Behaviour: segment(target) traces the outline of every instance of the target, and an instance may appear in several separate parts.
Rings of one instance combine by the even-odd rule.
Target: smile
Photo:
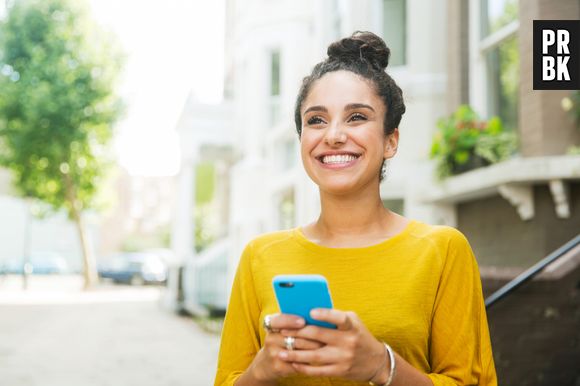
[[[334,164],[347,163],[352,161],[358,158],[358,156],[356,156],[348,154],[349,155],[330,155],[322,157],[321,159],[324,164]]]
[[[317,158],[322,164],[328,167],[335,168],[339,168],[349,166],[355,162],[360,156],[356,154],[352,154],[340,154],[326,155],[318,157]]]

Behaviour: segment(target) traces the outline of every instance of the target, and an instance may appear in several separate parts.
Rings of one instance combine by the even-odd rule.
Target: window
[[[281,171],[285,171],[291,169],[297,164],[298,158],[297,140],[293,136],[292,138],[286,139],[278,143],[277,150],[276,158],[278,161],[278,166]]]
[[[270,95],[273,96],[280,96],[280,55],[279,51],[272,51],[270,57],[271,80]]]
[[[9,6],[8,2],[5,2],[5,0],[0,0],[0,20],[2,20],[6,15],[8,11]]]
[[[281,195],[279,203],[278,208],[279,229],[289,229],[295,227],[295,214],[296,210],[295,208],[294,191],[295,190],[291,189]]]
[[[519,42],[517,34],[519,28],[518,11],[518,0],[481,0],[479,12],[479,37],[478,46],[480,62],[478,76],[483,78],[480,91],[476,88],[475,92],[484,92],[485,98],[479,102],[483,105],[474,107],[488,116],[496,115],[501,118],[506,128],[516,129],[518,125],[518,111],[519,61],[519,53],[518,48]]]
[[[398,66],[406,64],[406,0],[383,0],[383,37],[391,51],[391,57],[389,63],[390,66]]]
[[[269,109],[269,122],[268,122],[270,126],[276,124],[280,118],[280,111],[281,79],[280,53],[278,50],[270,51],[270,72]]]
[[[481,4],[482,20],[481,26],[482,32],[482,36],[488,36],[498,32],[503,28],[507,26],[512,22],[518,20],[518,2],[515,0],[483,0]]]

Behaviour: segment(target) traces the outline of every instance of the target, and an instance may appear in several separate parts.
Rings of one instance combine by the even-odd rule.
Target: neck
[[[383,205],[380,197],[379,186],[372,189],[366,189],[362,192],[346,196],[320,191],[321,207],[321,214],[314,226],[322,235],[333,236],[347,235],[354,236],[384,229],[389,221],[390,213]]]

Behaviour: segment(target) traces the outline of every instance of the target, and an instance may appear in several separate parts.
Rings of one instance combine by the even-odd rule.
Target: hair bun
[[[389,62],[390,50],[382,39],[374,33],[365,31],[356,31],[350,37],[342,39],[331,44],[328,48],[327,53],[330,59],[334,59],[339,61],[366,60],[374,67],[382,71],[387,68]]]

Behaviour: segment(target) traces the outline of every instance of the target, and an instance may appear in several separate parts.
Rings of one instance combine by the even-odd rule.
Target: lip
[[[332,152],[325,152],[320,155],[315,157],[318,162],[322,167],[326,169],[337,170],[345,169],[351,167],[358,162],[362,155],[358,153],[341,151],[336,151]],[[346,163],[334,164],[326,164],[322,162],[323,157],[330,155],[353,155],[357,157],[355,159]]]

